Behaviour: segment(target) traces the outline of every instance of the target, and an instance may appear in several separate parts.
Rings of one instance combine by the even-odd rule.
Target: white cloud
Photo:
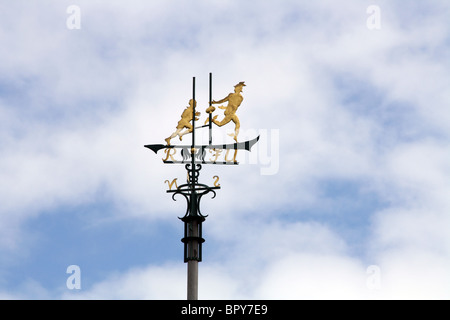
[[[201,262],[199,268],[199,295],[201,299],[249,299],[302,298],[312,294],[311,298],[338,297],[357,297],[356,292],[348,293],[349,287],[365,287],[365,269],[355,260],[345,256],[344,244],[325,227],[315,224],[298,223],[293,225],[241,223],[233,227],[217,228],[212,227],[222,243],[218,252],[212,252],[205,247],[210,262]],[[65,298],[160,299],[185,299],[186,287],[186,266],[178,262],[161,266],[149,266],[145,268],[133,268],[123,274],[114,274],[109,276],[102,282],[95,284],[91,288],[75,294],[64,295]]]
[[[247,219],[260,214],[258,228],[246,223],[251,236],[242,239],[249,264],[243,275],[250,275],[250,269],[265,266],[258,274],[263,282],[234,277],[232,264],[228,264],[219,272],[205,265],[205,296],[286,297],[366,297],[365,264],[347,253],[347,244],[332,232],[335,225],[298,224],[303,210],[320,210],[323,197],[319,182],[329,180],[356,181],[389,207],[373,215],[369,249],[375,264],[380,264],[383,276],[383,287],[391,291],[383,297],[416,297],[406,284],[411,278],[420,279],[420,296],[446,296],[446,292],[438,282],[448,262],[448,237],[443,226],[448,224],[449,159],[448,155],[448,58],[445,54],[448,5],[434,3],[438,16],[405,12],[390,2],[380,2],[382,17],[380,30],[368,31],[366,6],[353,0],[344,4],[327,1],[306,4],[293,1],[277,4],[261,1],[249,3],[224,1],[219,4],[177,2],[177,6],[159,2],[136,1],[126,6],[121,2],[80,1],[82,30],[69,30],[64,26],[67,15],[63,4],[2,4],[0,34],[2,45],[9,48],[0,55],[1,82],[9,84],[0,100],[0,151],[1,247],[20,249],[21,223],[56,207],[96,202],[95,192],[104,187],[117,210],[109,215],[124,215],[139,219],[167,219],[174,210],[184,211],[184,203],[173,203],[165,192],[163,180],[184,177],[184,168],[163,166],[157,156],[143,148],[144,144],[161,142],[170,134],[191,94],[191,77],[197,76],[198,102],[203,105],[207,102],[207,74],[214,72],[214,97],[225,97],[237,81],[246,81],[245,100],[239,111],[243,129],[280,129],[280,169],[275,176],[261,176],[257,166],[203,168],[201,178],[212,183],[212,176],[219,175],[222,188],[215,200],[203,199],[204,212],[211,214],[207,222],[215,241],[224,241],[238,251],[238,245],[227,240],[237,218]],[[131,269],[127,274],[113,276],[93,287],[85,297],[182,298],[180,284],[185,277],[178,266]],[[287,210],[295,216],[293,227],[277,222],[271,227],[268,221],[278,221]],[[358,96],[361,82],[367,87],[365,100]],[[427,274],[425,259],[434,262],[432,275]],[[160,279],[168,276],[174,282],[164,289]],[[348,78],[344,92],[335,81]],[[414,267],[408,269],[408,262],[416,251]],[[354,109],[372,100],[371,108]],[[141,280],[149,285],[134,292]],[[418,25],[407,26],[411,14]],[[282,242],[264,242],[274,236]],[[253,247],[249,244],[262,242],[264,246]],[[286,291],[290,278],[295,285]],[[269,255],[279,255],[274,262]]]
[[[75,292],[69,291],[63,294],[63,299],[157,299],[183,299],[183,288],[184,280],[181,265],[167,265],[155,267],[151,266],[146,268],[134,268],[130,270],[125,274],[110,275],[106,280],[96,284],[88,291],[83,290]]]
[[[443,298],[448,297],[448,261],[443,257],[431,252],[401,248],[384,251],[378,258],[381,284],[379,288],[368,287],[367,283],[371,274],[367,273],[368,265],[346,253],[341,241],[326,228],[316,224],[299,223],[294,225],[274,225],[258,224],[254,226],[248,225],[226,232],[222,230],[221,241],[227,243],[226,237],[235,239],[220,247],[219,252],[209,254],[207,261],[200,263],[199,272],[199,298],[204,299],[401,299]],[[162,266],[150,266],[138,269],[134,268],[123,274],[108,276],[105,280],[75,294],[65,294],[64,298],[113,299],[184,299],[186,290],[186,268],[180,263],[173,263]]]

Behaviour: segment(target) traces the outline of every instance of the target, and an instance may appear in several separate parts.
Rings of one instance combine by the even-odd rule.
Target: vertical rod
[[[198,240],[190,240],[189,247],[190,245],[190,250],[189,254],[193,259],[188,261],[187,266],[187,300],[198,300],[198,265],[199,261],[195,259],[200,255],[197,251],[198,245]],[[199,221],[192,221],[192,236],[197,237],[199,236]]]
[[[191,261],[188,261],[188,281],[187,300],[198,300],[198,261],[193,260],[189,260]]]
[[[192,148],[194,148],[195,144],[195,118],[196,108],[195,91],[195,77],[193,77],[193,118],[192,123],[193,127],[192,136]],[[192,162],[194,165],[194,157],[192,158],[193,162]]]
[[[191,152],[192,158],[191,179],[192,179],[191,183],[191,187],[192,191],[190,192],[194,192],[194,188],[195,174],[195,159],[193,151],[195,144],[195,117],[196,109],[195,90],[195,77],[193,77],[193,115],[192,124],[193,128],[192,135],[192,143]],[[193,212],[191,212],[191,214],[196,214]]]
[[[196,216],[197,214],[197,200],[195,188],[195,157],[194,153],[195,141],[195,115],[196,111],[195,88],[195,77],[193,77],[193,114],[192,125],[193,129],[192,134],[191,159],[191,166],[192,164],[191,170],[190,185],[191,189],[190,198],[190,204],[191,206],[190,211],[190,215],[192,215]]]
[[[212,73],[209,73],[209,107],[213,106],[212,105]],[[212,145],[212,113],[213,112],[209,113],[209,145]]]
[[[195,89],[195,77],[193,77],[193,118],[192,123],[193,127],[192,136],[191,159],[192,157],[191,181],[190,206],[191,204],[190,213],[191,216],[197,216],[197,195],[195,189],[195,157],[194,153],[195,141],[195,114],[196,110]],[[195,260],[189,260],[187,264],[187,300],[198,300],[198,261],[194,259]],[[196,251],[198,247],[197,240],[190,239],[188,243],[188,254],[192,257],[197,257],[198,253],[194,252],[189,252],[191,249]],[[197,238],[199,229],[198,225],[198,221],[194,220],[192,223],[192,235]]]

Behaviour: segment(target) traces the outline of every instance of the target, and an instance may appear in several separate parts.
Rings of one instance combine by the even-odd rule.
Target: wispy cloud
[[[132,6],[119,1],[80,1],[81,30],[68,30],[66,24],[68,2],[41,1],[30,4],[0,2],[0,43],[4,49],[0,54],[0,251],[5,258],[0,266],[0,276],[14,294],[1,290],[5,297],[42,295],[58,298],[77,298],[72,294],[43,283],[32,285],[7,283],[6,275],[17,261],[33,260],[27,252],[40,231],[28,235],[25,225],[73,207],[95,208],[96,214],[87,222],[100,230],[105,223],[150,221],[157,225],[175,218],[184,208],[165,194],[163,180],[186,176],[183,168],[166,166],[142,145],[161,142],[174,128],[191,95],[191,76],[197,76],[197,92],[200,108],[207,105],[207,73],[214,73],[214,97],[225,96],[236,82],[246,80],[245,99],[239,110],[243,133],[279,131],[279,142],[269,148],[277,148],[279,168],[270,175],[261,175],[262,163],[231,168],[204,168],[200,178],[209,181],[217,174],[223,187],[215,200],[204,199],[204,211],[211,215],[205,223],[212,262],[202,262],[202,297],[285,298],[403,298],[448,297],[449,238],[443,226],[448,225],[449,160],[448,65],[448,4],[442,0],[405,6],[399,2],[377,1],[381,14],[381,29],[369,30],[366,25],[368,5],[357,1],[305,3],[286,1],[282,3],[222,1],[218,3],[176,1],[176,5],[160,1],[134,1]],[[106,266],[107,272],[93,279],[78,295],[89,298],[184,298],[184,266],[155,258],[149,266],[129,260],[129,268]],[[383,278],[381,294],[368,290],[366,269],[370,264],[379,265]],[[99,210],[99,193],[109,206]],[[267,146],[271,137],[268,133],[259,143]],[[224,258],[239,252],[235,262]],[[239,279],[231,275],[238,269],[243,273]],[[162,289],[164,278],[173,281]],[[73,256],[83,258],[82,249]],[[136,291],[141,282],[149,284]],[[222,272],[213,271],[220,263]],[[426,271],[432,263],[434,272]]]

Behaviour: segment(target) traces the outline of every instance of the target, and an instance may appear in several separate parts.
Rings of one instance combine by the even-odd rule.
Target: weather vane
[[[165,180],[169,188],[166,193],[171,193],[174,201],[176,195],[183,195],[187,202],[186,214],[181,219],[184,223],[184,236],[181,240],[184,244],[184,262],[188,264],[187,300],[198,300],[198,262],[202,261],[202,245],[205,240],[202,237],[202,224],[208,216],[202,214],[200,210],[200,200],[205,194],[212,193],[212,199],[216,196],[215,190],[220,189],[219,176],[213,176],[214,182],[212,187],[199,183],[199,174],[203,164],[239,165],[236,159],[238,150],[251,151],[252,146],[258,142],[259,136],[249,141],[237,142],[240,128],[240,122],[236,113],[243,100],[242,92],[245,82],[239,82],[234,87],[234,92],[227,95],[224,99],[218,101],[212,100],[212,74],[209,73],[209,107],[205,110],[208,116],[203,125],[196,128],[195,124],[199,119],[201,113],[196,111],[197,102],[195,96],[195,76],[193,80],[193,93],[188,105],[182,113],[175,130],[170,136],[165,139],[166,144],[144,145],[156,153],[163,149],[166,157],[162,159],[164,164],[184,164],[187,171],[187,182],[178,186],[177,179],[171,181]],[[213,124],[221,127],[231,122],[235,124],[234,134],[230,134],[234,140],[234,143],[224,144],[213,144],[212,132]],[[195,144],[195,131],[202,128],[209,128],[209,144]],[[171,140],[177,137],[183,142],[183,135],[192,134],[192,141],[190,145],[172,145]],[[217,110],[212,104],[221,104],[228,101],[227,106],[221,106],[217,108],[225,110],[223,120],[217,121],[218,115],[212,115]],[[230,149],[235,151],[232,159],[228,159]],[[212,154],[212,158],[207,159],[206,149]],[[226,153],[222,159],[224,149]]]

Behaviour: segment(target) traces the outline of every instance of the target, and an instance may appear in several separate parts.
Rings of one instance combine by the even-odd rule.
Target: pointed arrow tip
[[[158,151],[164,148],[169,147],[161,144],[154,144],[152,145],[145,145],[143,146],[151,150],[157,154]]]

